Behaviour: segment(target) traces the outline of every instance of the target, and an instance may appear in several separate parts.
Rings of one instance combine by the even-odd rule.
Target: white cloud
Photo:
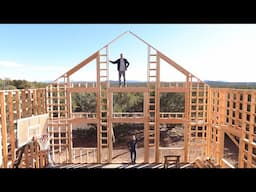
[[[22,64],[10,61],[0,61],[0,78],[21,79],[27,80],[30,81],[37,81],[54,80],[65,72],[65,67],[60,66],[48,65],[27,64]]]
[[[0,61],[0,65],[1,69],[3,67],[21,67],[24,65],[14,62],[16,61],[2,61],[4,60]]]

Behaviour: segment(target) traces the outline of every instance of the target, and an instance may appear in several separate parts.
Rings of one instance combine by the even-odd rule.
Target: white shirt
[[[125,71],[126,69],[125,62],[123,58],[121,58],[120,61],[120,66],[119,71]]]

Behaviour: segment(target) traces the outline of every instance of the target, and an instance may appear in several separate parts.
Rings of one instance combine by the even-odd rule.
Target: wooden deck
[[[107,168],[114,169],[160,169],[164,168],[164,164],[160,163],[149,163],[131,164],[125,163],[99,164],[91,163],[93,164],[72,164],[60,165],[56,165],[52,168],[63,169],[78,169],[82,168],[89,169],[109,169]],[[184,163],[180,163],[177,167],[176,166],[175,164],[170,165],[167,167],[166,168],[183,168],[184,167]]]

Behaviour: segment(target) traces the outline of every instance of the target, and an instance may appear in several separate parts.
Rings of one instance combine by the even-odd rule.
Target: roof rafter
[[[97,57],[98,53],[98,51],[96,52],[89,57],[87,58],[79,64],[74,67],[61,76],[54,81],[56,81],[61,78],[68,77],[83,67]]]
[[[74,67],[65,73],[55,80],[55,82],[59,79],[61,78],[68,77],[86,65],[94,59],[96,59],[100,51],[105,48],[112,44],[116,41],[122,37],[127,34],[130,34],[148,46],[152,48],[156,51],[157,51],[161,59],[162,59],[171,65],[176,69],[188,77],[193,77],[197,79],[198,81],[203,82],[198,78],[192,74],[184,68],[168,57],[152,46],[144,40],[134,33],[130,31],[125,31],[127,32],[124,32],[112,40],[107,44],[100,49],[89,57],[87,58],[79,64]]]

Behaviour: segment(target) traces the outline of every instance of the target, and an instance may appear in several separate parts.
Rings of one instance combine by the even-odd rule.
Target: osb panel
[[[17,120],[17,143],[18,147],[22,146],[23,145],[32,139],[33,136],[38,137],[39,137],[42,135],[47,133],[47,124],[48,114],[44,114],[42,115],[34,116]]]

